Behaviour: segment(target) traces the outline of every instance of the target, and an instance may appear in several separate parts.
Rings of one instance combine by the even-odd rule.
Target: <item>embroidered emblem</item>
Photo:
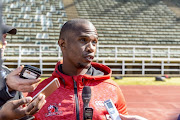
[[[48,114],[47,112],[45,116],[47,117],[50,116],[54,116],[62,114],[62,111],[59,110],[59,108],[61,105],[61,103],[57,104],[56,103],[49,105],[50,106],[46,109],[48,109]]]
[[[48,108],[48,113],[58,112],[56,111],[58,111],[58,107],[56,106],[50,105]]]

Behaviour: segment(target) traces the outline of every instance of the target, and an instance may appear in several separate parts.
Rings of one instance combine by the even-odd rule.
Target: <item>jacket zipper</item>
[[[76,81],[73,79],[73,76],[72,78],[74,82],[74,93],[75,97],[76,109],[76,120],[79,120],[79,105],[78,98],[77,85]]]

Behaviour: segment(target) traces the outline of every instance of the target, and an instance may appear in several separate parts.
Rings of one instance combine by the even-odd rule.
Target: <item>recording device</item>
[[[41,73],[41,70],[39,68],[29,65],[25,65],[20,74],[20,77],[26,79],[38,79],[36,78],[40,77]]]
[[[104,101],[104,104],[112,120],[121,120],[121,119],[117,110],[114,104],[111,99],[107,99],[109,100]]]
[[[48,84],[40,91],[33,97],[33,101],[39,94],[44,94],[45,96],[46,97],[47,97],[51,94],[58,88],[60,87],[60,84],[58,78],[55,78]]]
[[[89,103],[91,98],[91,88],[88,86],[84,86],[82,93],[83,105],[83,120],[92,120],[93,116],[93,108],[89,107]]]
[[[35,98],[40,94],[46,95],[45,96],[45,100],[46,98],[47,97],[51,94],[58,88],[60,87],[60,84],[58,78],[54,78],[53,80],[42,89],[33,97],[31,102],[26,105],[28,105],[33,101],[34,101]]]

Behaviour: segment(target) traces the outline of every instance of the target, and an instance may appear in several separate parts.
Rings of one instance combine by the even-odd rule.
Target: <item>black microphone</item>
[[[88,86],[84,86],[82,93],[83,105],[83,120],[92,120],[93,116],[93,108],[89,107],[89,103],[91,98],[91,88]]]
[[[91,98],[91,88],[88,86],[84,86],[82,93],[82,97],[84,105],[83,104],[83,108],[89,107],[89,103]]]

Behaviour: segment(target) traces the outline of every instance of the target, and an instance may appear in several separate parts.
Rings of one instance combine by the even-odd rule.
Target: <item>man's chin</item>
[[[78,68],[82,68],[87,69],[91,66],[91,62],[87,63],[78,63]]]

